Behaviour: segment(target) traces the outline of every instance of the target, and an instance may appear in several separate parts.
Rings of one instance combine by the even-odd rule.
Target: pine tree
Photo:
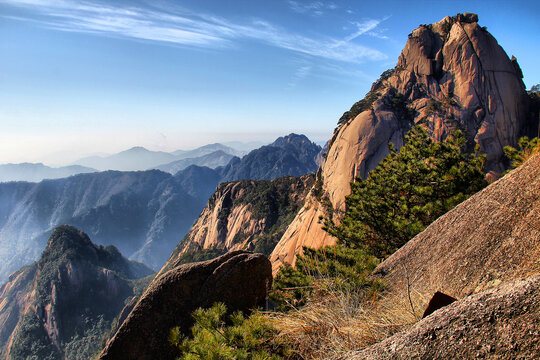
[[[341,244],[350,247],[359,247],[364,248],[377,257],[384,258],[395,251],[440,216],[487,185],[482,170],[485,157],[464,152],[465,139],[460,131],[456,131],[454,135],[441,142],[434,142],[421,127],[415,127],[405,136],[405,144],[398,153],[390,143],[390,153],[369,175],[368,179],[357,178],[351,185],[351,193],[346,200],[346,211],[339,225],[330,220],[325,220],[325,229],[338,238]]]

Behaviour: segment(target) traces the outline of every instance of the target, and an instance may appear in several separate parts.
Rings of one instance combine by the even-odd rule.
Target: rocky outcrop
[[[448,17],[433,25],[422,25],[411,33],[395,68],[382,74],[364,100],[357,103],[344,115],[330,142],[327,157],[320,169],[320,190],[313,193],[277,246],[270,258],[275,272],[283,262],[294,264],[295,255],[304,246],[321,246],[333,244],[335,240],[324,232],[318,222],[319,216],[336,216],[334,220],[339,221],[339,214],[344,210],[345,198],[350,192],[350,183],[357,175],[365,179],[368,174],[389,151],[387,145],[390,141],[398,148],[403,145],[403,137],[412,125],[422,125],[432,138],[440,142],[455,130],[462,130],[468,139],[468,149],[472,151],[477,146],[487,157],[485,170],[494,178],[505,169],[506,163],[502,148],[507,145],[515,146],[522,135],[535,136],[538,128],[537,119],[529,119],[528,100],[522,80],[522,74],[515,60],[511,60],[488,32],[477,24],[478,18],[475,14],[461,14],[453,18]]]
[[[519,280],[463,299],[435,312],[416,324],[408,330],[395,335],[358,353],[350,353],[338,358],[343,360],[378,359],[471,359],[476,358],[499,359],[531,359],[540,357],[540,274]]]
[[[94,245],[87,235],[72,227],[64,226],[56,229],[49,240],[48,244],[39,261],[18,271],[10,276],[9,280],[0,290],[0,354],[7,359],[45,358],[49,359],[74,358],[88,358],[99,349],[101,339],[128,299],[135,294],[136,279],[152,274],[146,266],[127,260],[112,246],[106,248]]]
[[[158,353],[160,359],[175,359],[176,351],[168,342],[169,333],[173,327],[178,326],[183,333],[187,334],[193,322],[190,314],[199,307],[206,308],[211,306],[216,302],[224,302],[230,311],[239,310],[246,311],[258,306],[264,306],[267,292],[272,283],[271,266],[266,256],[236,250],[211,261],[184,265],[170,270],[152,282],[114,336],[109,340],[99,359],[112,359],[116,360],[127,359],[155,359]]]
[[[407,286],[428,298],[436,291],[440,291],[458,299],[514,279],[540,272],[540,262],[538,256],[540,252],[540,154],[536,154],[523,165],[468,199],[438,219],[376,268],[375,273],[383,277],[389,291],[396,293],[404,293]]]
[[[226,252],[236,250],[249,250],[269,255],[298,210],[303,204],[307,193],[313,183],[314,175],[305,175],[299,178],[295,177],[284,177],[270,181],[266,180],[252,181],[238,181],[221,184],[210,198],[207,205],[190,231],[175,250],[160,273],[167,271],[183,263],[214,257]]]

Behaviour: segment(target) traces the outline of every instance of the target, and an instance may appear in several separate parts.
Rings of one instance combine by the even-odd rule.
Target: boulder
[[[239,310],[244,311],[265,305],[267,292],[272,282],[271,264],[264,255],[241,251],[235,251],[212,260],[180,266],[167,272],[152,282],[116,333],[107,343],[98,359],[173,359],[178,355],[175,348],[169,345],[168,339],[171,328],[178,326],[184,334],[188,334],[193,322],[191,315],[194,310],[200,307],[208,308],[217,302],[224,302],[231,311]]]
[[[395,335],[360,352],[352,352],[342,356],[338,359],[358,360],[363,359],[470,359],[477,358],[500,359],[531,359],[540,357],[540,275],[534,275],[463,299],[435,312],[416,324],[410,329]]]

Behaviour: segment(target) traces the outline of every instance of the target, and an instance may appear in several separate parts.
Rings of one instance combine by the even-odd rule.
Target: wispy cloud
[[[378,50],[351,42],[362,34],[373,32],[382,20],[370,20],[363,23],[356,23],[357,31],[343,39],[328,37],[314,38],[291,32],[263,20],[254,20],[244,24],[232,22],[217,16],[190,12],[189,10],[175,8],[174,12],[159,10],[155,8],[125,7],[113,6],[113,2],[101,3],[95,1],[79,2],[71,0],[0,0],[1,3],[19,7],[24,7],[28,16],[28,20],[36,21],[47,27],[70,32],[82,32],[184,45],[204,47],[220,47],[229,46],[241,39],[250,39],[277,47],[308,55],[337,61],[356,62],[367,60],[381,60],[387,57]],[[320,8],[330,9],[336,5],[317,2],[299,5],[298,9],[316,11]]]
[[[312,66],[310,65],[305,65],[298,67],[292,77],[288,85],[291,87],[293,87],[297,85],[297,83],[308,76],[312,70]]]
[[[337,5],[335,3],[321,2],[323,1],[303,2],[293,1],[289,0],[288,3],[290,8],[295,12],[304,14],[308,14],[314,16],[320,16],[324,14],[326,10],[333,10],[337,9]]]

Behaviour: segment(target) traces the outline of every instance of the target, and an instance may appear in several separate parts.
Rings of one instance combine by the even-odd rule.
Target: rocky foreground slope
[[[428,316],[410,328],[360,352],[345,355],[339,359],[423,359],[474,358],[479,357],[513,359],[537,358],[540,354],[540,310],[539,305],[540,283],[540,152],[532,157],[523,165],[468,199],[441,217],[378,266],[373,274],[382,278],[386,287],[383,302],[408,304],[407,309],[420,317],[427,301],[438,291],[459,300]]]
[[[23,268],[10,276],[9,281],[0,288],[0,357],[8,359],[87,359],[100,349],[101,340],[110,327],[113,320],[124,306],[125,302],[135,294],[137,287],[144,287],[148,281],[136,280],[152,274],[151,270],[142,264],[127,260],[112,246],[106,247],[94,245],[86,234],[72,227],[64,226],[56,229],[50,238],[46,248],[38,262]]]
[[[410,329],[389,338],[360,352],[343,355],[335,359],[346,360],[434,359],[472,359],[476,358],[495,359],[537,359],[540,355],[540,344],[538,339],[540,331],[540,274],[525,279],[517,280],[498,287],[466,298],[437,311],[416,324]]]
[[[275,272],[282,263],[294,263],[296,254],[305,246],[316,247],[332,244],[335,240],[322,230],[318,217],[343,211],[345,197],[350,191],[349,183],[357,176],[365,178],[368,174],[388,152],[387,143],[392,142],[397,149],[402,145],[404,134],[414,125],[422,125],[434,140],[443,140],[456,129],[462,130],[468,139],[468,148],[471,152],[478,145],[480,152],[487,155],[486,170],[493,179],[505,169],[507,164],[503,154],[503,147],[507,145],[516,146],[518,139],[523,135],[537,136],[538,120],[530,117],[528,100],[519,66],[514,58],[510,59],[486,29],[478,25],[478,17],[474,14],[459,14],[430,25],[422,25],[411,33],[395,68],[382,74],[365,98],[354,105],[342,118],[330,142],[327,156],[319,171],[317,185],[273,252],[271,258]]]

